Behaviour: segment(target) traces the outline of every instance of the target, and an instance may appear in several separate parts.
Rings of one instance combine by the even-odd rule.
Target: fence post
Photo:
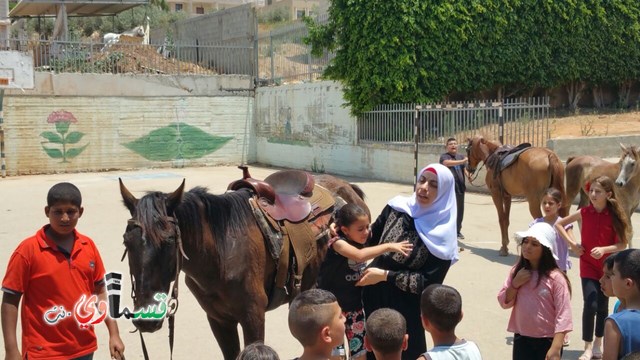
[[[312,72],[312,61],[311,48],[309,45],[307,48],[307,57],[308,65],[309,79],[307,79],[311,82],[313,80],[312,77],[313,77]]]
[[[504,101],[500,101],[499,104],[498,112],[499,126],[498,132],[499,142],[504,145],[504,124],[503,111]]]
[[[270,30],[269,35],[270,45],[270,60],[271,76],[271,80],[270,84],[273,85],[275,82],[275,75],[274,58],[273,39],[272,33]]]
[[[419,112],[423,107],[420,105],[415,106],[414,117],[414,158],[415,162],[414,167],[415,178],[414,183],[414,191],[416,190],[418,179],[419,174],[418,173],[418,150],[419,146],[418,125],[418,120]]]

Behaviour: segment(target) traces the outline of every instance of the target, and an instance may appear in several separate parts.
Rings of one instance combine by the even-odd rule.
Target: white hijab
[[[428,169],[435,170],[438,181],[438,194],[433,203],[425,207],[421,206],[417,201],[415,192],[410,196],[396,196],[387,203],[396,210],[410,215],[414,220],[416,229],[421,239],[431,253],[438,258],[454,262],[458,260],[457,225],[457,210],[455,194],[454,178],[450,170],[443,165],[435,163],[427,166],[420,171],[420,176]]]

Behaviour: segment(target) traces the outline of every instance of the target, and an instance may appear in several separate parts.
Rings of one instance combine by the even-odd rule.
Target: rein
[[[486,161],[482,161],[482,164],[477,168],[472,170],[472,176],[469,177],[469,180],[470,184],[477,187],[486,186],[486,184],[484,185],[477,185],[473,184],[473,181],[476,180],[479,175],[480,170],[486,165]],[[468,160],[471,154],[471,150],[473,146],[472,142],[470,141],[466,149],[467,154],[467,158]],[[484,155],[488,158],[488,154],[484,153],[484,151],[483,150]],[[466,168],[470,169],[468,166]]]
[[[174,336],[175,312],[176,314],[179,305],[178,298],[179,276],[182,265],[182,258],[189,260],[184,251],[181,236],[181,232],[179,227],[177,218],[173,217],[168,217],[165,219],[174,225],[176,240],[176,245],[179,251],[176,251],[176,273],[174,281],[170,286],[170,297],[167,302],[167,315],[169,326],[170,359],[172,359]],[[142,333],[136,328],[133,332],[139,332],[144,358],[145,360],[149,360],[148,353]],[[131,296],[134,302],[136,302],[135,288],[135,280],[131,274],[130,275],[132,285]],[[128,225],[133,225],[141,227],[140,223],[133,219],[128,220]],[[127,254],[127,250],[126,248],[120,261],[123,261]]]
[[[476,169],[472,172],[472,176],[469,177],[469,180],[470,184],[477,187],[486,186],[486,184],[482,185],[477,185],[473,184],[473,181],[476,180],[479,175],[480,170],[485,166],[485,162],[483,161],[481,165]]]

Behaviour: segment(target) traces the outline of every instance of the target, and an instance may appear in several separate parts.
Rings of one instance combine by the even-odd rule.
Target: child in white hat
[[[556,233],[549,223],[540,222],[532,225],[528,230],[515,233],[516,242],[521,246],[521,254],[519,260],[511,270],[498,294],[498,301],[503,308],[513,308],[507,330],[514,333],[513,350],[513,359],[560,359],[565,333],[572,331],[572,319],[570,301],[571,289],[569,279],[557,266]]]

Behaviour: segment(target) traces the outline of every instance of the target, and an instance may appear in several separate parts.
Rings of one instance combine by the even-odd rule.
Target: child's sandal
[[[592,359],[602,359],[602,357],[603,355],[601,350],[595,350],[593,351],[592,352]]]
[[[577,359],[580,360],[592,360],[593,356],[592,351],[590,350],[585,350],[582,355]]]

